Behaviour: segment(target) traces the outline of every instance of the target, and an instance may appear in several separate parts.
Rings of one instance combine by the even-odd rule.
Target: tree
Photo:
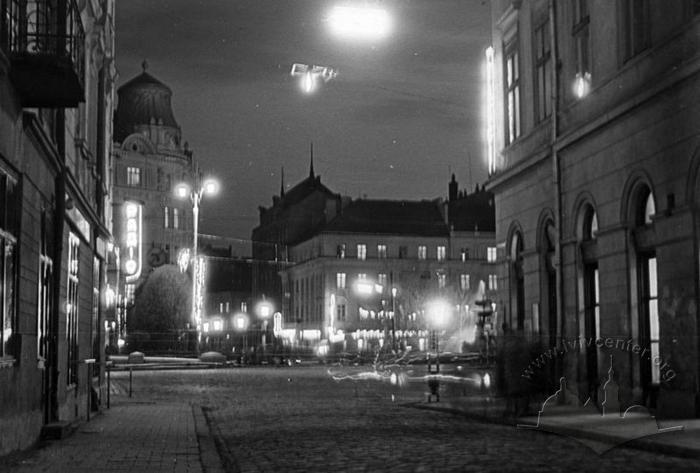
[[[191,304],[191,281],[187,275],[180,272],[176,265],[164,265],[153,270],[145,281],[136,295],[133,316],[133,320],[129,321],[130,332],[139,331],[149,333],[153,335],[161,333],[171,333],[175,331],[185,329],[190,320]]]

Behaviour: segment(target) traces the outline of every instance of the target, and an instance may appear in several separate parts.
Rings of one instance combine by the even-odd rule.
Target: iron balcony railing
[[[70,61],[82,85],[83,79],[85,34],[76,0],[0,0],[2,14],[0,26],[0,46],[11,58],[20,56],[40,56],[51,57]]]

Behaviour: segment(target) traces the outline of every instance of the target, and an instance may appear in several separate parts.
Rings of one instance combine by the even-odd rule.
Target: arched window
[[[650,356],[640,359],[640,378],[644,401],[649,407],[655,407],[660,380],[660,365],[653,362],[660,354],[660,329],[658,303],[658,281],[655,239],[652,227],[656,209],[654,195],[651,189],[645,184],[641,184],[632,195],[633,225],[632,230],[634,242],[638,307],[639,307],[639,330],[638,335],[642,346],[648,350]]]
[[[577,233],[580,245],[579,288],[579,305],[582,317],[579,323],[582,337],[587,341],[585,349],[585,378],[586,388],[593,400],[597,402],[597,395],[600,382],[599,369],[599,350],[594,340],[601,336],[600,319],[600,281],[597,238],[598,230],[598,220],[594,205],[587,203],[580,209],[579,226]]]
[[[558,327],[557,316],[556,268],[555,270],[556,231],[552,221],[550,220],[544,226],[542,247],[543,265],[542,281],[543,295],[547,317],[547,330],[549,341],[549,346],[556,346],[557,342],[557,331]]]
[[[516,318],[516,326],[519,331],[524,329],[525,316],[524,283],[523,260],[522,251],[523,253],[523,241],[520,232],[514,232],[511,242],[511,277],[512,281],[511,288],[511,300],[515,302],[514,310]]]

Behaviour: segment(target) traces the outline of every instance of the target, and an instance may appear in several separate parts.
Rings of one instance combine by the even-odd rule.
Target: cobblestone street
[[[573,439],[545,433],[519,430],[510,426],[477,422],[457,415],[411,408],[410,403],[423,399],[423,386],[413,385],[408,388],[399,388],[376,381],[334,381],[323,366],[283,368],[249,368],[222,370],[134,372],[134,399],[145,398],[157,402],[188,401],[202,406],[227,471],[256,472],[289,471],[397,471],[426,472],[459,471],[617,472],[700,471],[700,461],[622,448],[615,448],[601,456]],[[117,392],[127,389],[128,375],[114,373],[113,378]]]

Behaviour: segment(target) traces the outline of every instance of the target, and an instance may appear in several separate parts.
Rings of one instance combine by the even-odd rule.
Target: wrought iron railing
[[[76,0],[0,0],[0,7],[2,15],[0,19],[0,45],[5,52],[11,56],[48,56],[69,59],[81,83],[83,79],[85,36]]]

